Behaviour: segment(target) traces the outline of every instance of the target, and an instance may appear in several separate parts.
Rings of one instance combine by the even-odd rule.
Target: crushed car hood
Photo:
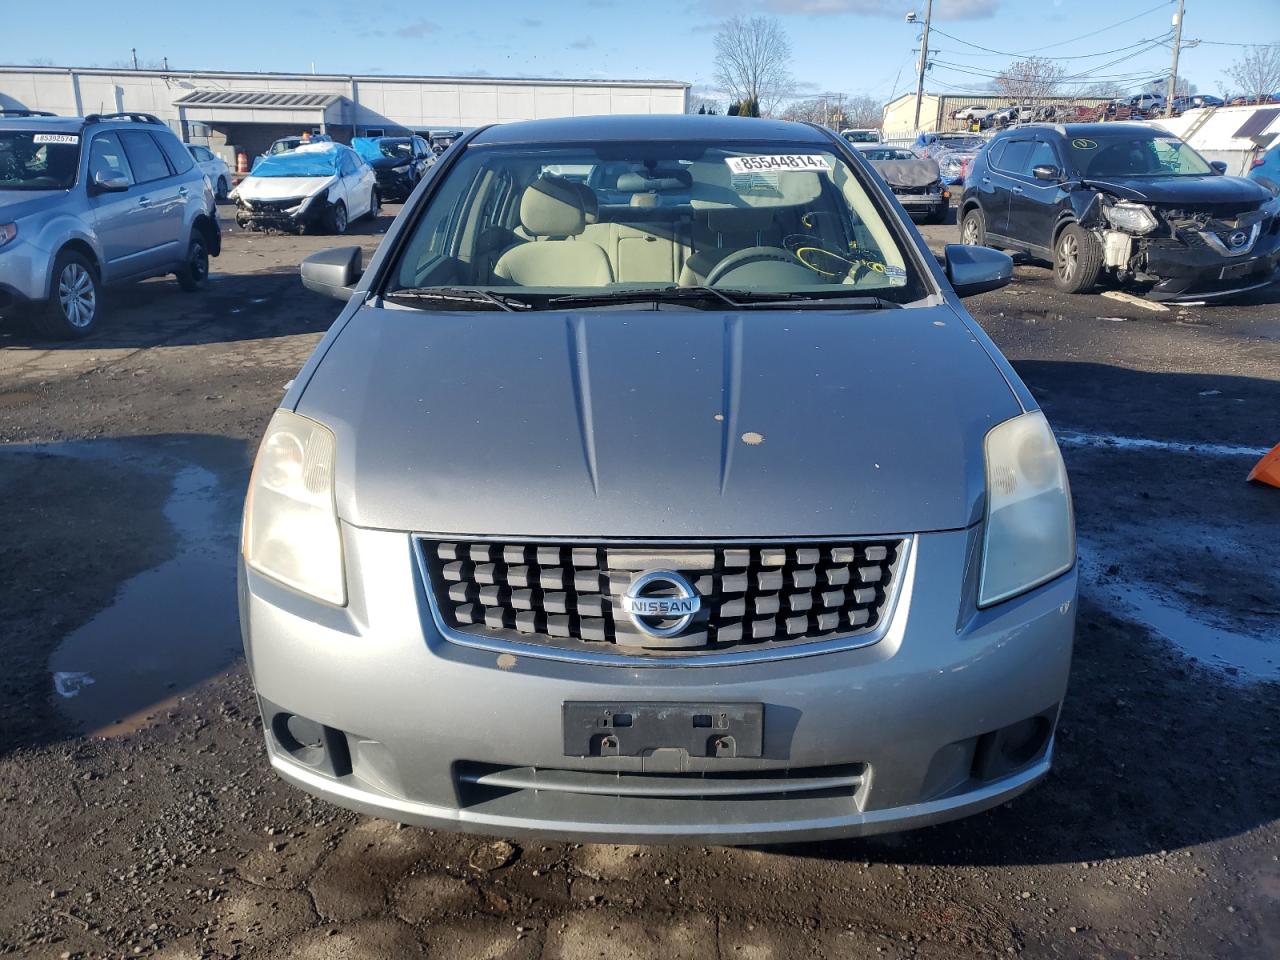
[[[932,159],[919,159],[917,160],[874,160],[869,162],[890,186],[907,187],[927,186],[940,180],[940,170],[937,162]]]
[[[336,181],[336,177],[257,177],[249,176],[236,187],[235,193],[239,198],[247,200],[272,200],[311,196],[330,186]]]
[[[1082,181],[1085,185],[1106,191],[1122,199],[1159,204],[1193,205],[1204,204],[1236,204],[1263,203],[1272,198],[1271,193],[1259,184],[1244,178],[1216,175],[1203,175],[1193,176],[1182,175],[1162,177],[1087,178]]]
[[[337,508],[342,519],[357,526],[436,533],[598,537],[806,536],[894,533],[962,528],[981,519],[984,497],[983,437],[992,426],[1021,412],[1010,386],[955,312],[942,306],[882,311],[774,311],[731,314],[685,310],[500,313],[441,312],[365,307],[346,324],[301,395],[296,411],[331,426],[337,436]]]

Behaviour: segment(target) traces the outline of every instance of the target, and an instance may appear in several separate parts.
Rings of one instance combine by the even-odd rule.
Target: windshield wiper
[[[466,303],[488,303],[508,312],[532,309],[532,305],[527,301],[504,294],[498,294],[479,288],[453,287],[422,287],[393,290],[385,294],[386,299],[395,299],[399,298],[424,301]]]
[[[828,307],[836,304],[855,309],[899,308],[901,304],[878,297],[853,292],[817,295],[788,291],[768,291],[710,287],[705,285],[686,287],[677,286],[618,290],[604,290],[587,294],[575,294],[552,297],[547,302],[547,307],[583,306],[601,304],[646,302],[646,301],[688,303],[719,301],[735,309]]]

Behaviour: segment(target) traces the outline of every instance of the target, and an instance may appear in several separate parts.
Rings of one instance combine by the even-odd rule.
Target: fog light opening
[[[972,776],[981,781],[991,781],[1010,775],[1029,765],[1043,755],[1049,744],[1057,711],[1056,707],[979,737],[974,756]]]

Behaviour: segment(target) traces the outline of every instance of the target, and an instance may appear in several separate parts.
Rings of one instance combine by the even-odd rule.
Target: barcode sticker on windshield
[[[733,173],[740,174],[761,171],[828,171],[830,167],[826,159],[820,155],[763,155],[753,156],[725,157],[725,163]]]
[[[33,144],[79,144],[79,136],[74,134],[56,134],[38,133],[33,135],[32,140]]]

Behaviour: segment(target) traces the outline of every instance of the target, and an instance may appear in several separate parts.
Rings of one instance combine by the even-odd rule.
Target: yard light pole
[[[1172,60],[1171,73],[1168,84],[1168,92],[1165,112],[1167,116],[1173,116],[1173,102],[1176,95],[1176,91],[1183,20],[1184,0],[1178,0],[1178,10],[1174,17],[1175,36],[1172,51]]]
[[[914,127],[917,134],[920,130],[920,121],[925,72],[927,68],[929,35],[931,23],[932,0],[927,0],[918,67],[918,77],[916,94]],[[908,15],[908,22],[914,22],[914,15]]]

